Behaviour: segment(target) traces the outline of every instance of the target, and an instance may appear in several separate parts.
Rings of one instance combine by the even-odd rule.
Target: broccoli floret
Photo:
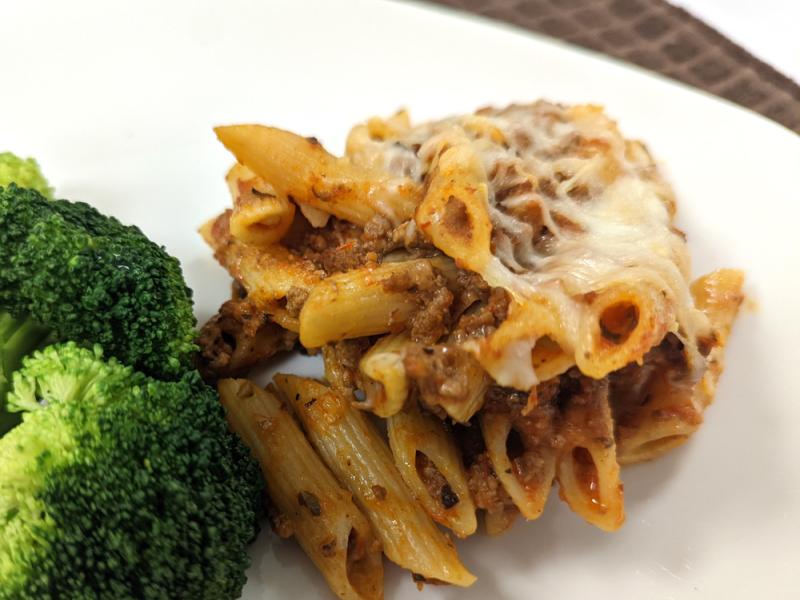
[[[5,398],[11,386],[12,373],[20,366],[24,356],[44,344],[48,336],[48,330],[30,319],[18,319],[13,317],[8,313],[2,312],[0,316],[0,437],[20,422],[20,417],[18,413],[9,413],[5,406]]]
[[[2,152],[0,155],[0,187],[15,183],[19,186],[36,190],[44,196],[48,198],[52,198],[52,189],[41,172],[36,161],[33,158],[23,159],[9,152]]]
[[[191,293],[185,284],[179,262],[135,227],[127,226],[84,203],[46,199],[37,192],[12,185],[0,189],[0,308],[17,317],[28,316],[52,330],[59,341],[71,340],[87,345],[100,344],[108,355],[156,377],[175,379],[191,367],[196,335]]]
[[[240,440],[228,430],[217,395],[192,372],[173,382],[156,381],[112,359],[104,361],[99,346],[89,350],[71,343],[47,347],[25,359],[23,368],[15,374],[9,405],[27,410],[22,423],[0,441],[0,599],[55,598],[163,599],[170,598],[224,599],[238,597],[243,586],[248,559],[245,546],[255,537],[263,485],[258,466]]]

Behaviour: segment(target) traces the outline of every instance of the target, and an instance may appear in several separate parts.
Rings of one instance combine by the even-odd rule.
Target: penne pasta
[[[433,280],[434,272],[430,262],[424,259],[419,259],[351,270],[328,277],[312,290],[301,311],[299,319],[301,343],[307,347],[315,348],[334,341],[386,333],[403,329],[405,323],[418,306],[414,293],[406,287],[396,284],[417,271]]]
[[[481,427],[489,458],[498,478],[523,516],[529,520],[537,519],[542,514],[553,484],[556,468],[556,450],[553,446],[553,433],[556,409],[551,403],[542,403],[523,416],[506,405],[500,408],[490,406],[481,416]]]
[[[563,410],[563,420],[559,432],[564,440],[556,464],[556,478],[559,484],[561,498],[578,514],[588,522],[605,531],[613,531],[619,528],[624,521],[623,488],[619,478],[619,466],[617,462],[613,423],[608,398],[608,381],[598,381],[582,378],[568,385],[575,387]]]
[[[642,367],[629,367],[612,378],[613,402],[617,431],[618,459],[621,464],[630,464],[654,459],[683,444],[702,424],[704,410],[713,399],[717,381],[724,367],[724,352],[731,326],[743,299],[742,289],[743,277],[741,272],[733,270],[720,270],[700,278],[691,285],[696,305],[708,315],[712,328],[713,336],[699,345],[708,347],[707,369],[700,379],[695,382],[682,346],[677,338],[669,337],[646,356]]]
[[[555,480],[570,509],[602,530],[615,531],[625,521],[620,465],[652,459],[685,442],[701,425],[723,367],[725,344],[742,299],[742,273],[720,270],[692,283],[687,238],[675,225],[676,198],[644,144],[623,138],[615,122],[596,105],[565,106],[541,101],[412,125],[405,111],[360,123],[349,132],[344,158],[331,155],[316,140],[271,127],[244,125],[216,128],[217,136],[239,161],[228,174],[234,208],[205,225],[201,233],[236,281],[238,293],[201,335],[207,378],[229,376],[299,341],[309,352],[322,354],[327,384],[282,374],[275,379],[279,390],[296,412],[313,446],[369,519],[389,559],[414,571],[415,580],[469,585],[473,579],[436,523],[463,537],[475,531],[479,517],[492,536],[508,530],[518,514],[531,521],[542,514]],[[365,411],[386,420],[388,447]]]
[[[362,226],[378,215],[398,224],[412,216],[419,197],[419,185],[407,178],[394,178],[385,171],[359,168],[345,158],[337,158],[327,152],[315,138],[305,138],[277,128],[254,125],[236,125],[215,128],[218,138],[234,155],[241,164],[245,165],[273,187],[279,195]]]
[[[388,138],[395,137],[410,129],[410,122],[409,115],[405,110],[401,110],[387,119],[383,119],[376,117],[370,118],[367,123],[357,125],[351,129],[346,142],[346,154],[355,165],[373,170],[381,169],[389,167],[383,151],[383,141]]]
[[[491,253],[491,235],[492,227],[488,212],[488,184],[483,166],[463,136],[456,136],[452,139],[445,137],[432,151],[437,158],[432,165],[426,194],[415,214],[415,221],[418,227],[431,238],[435,246],[454,259],[459,267],[482,273],[487,272],[489,265],[498,261]],[[494,285],[493,281],[487,277],[488,284]]]
[[[470,351],[498,384],[520,390],[528,391],[546,378],[564,371],[572,365],[574,351],[569,341],[565,324],[570,321],[562,314],[561,309],[545,296],[537,296],[522,304],[512,304],[508,317],[491,335],[479,341],[470,339],[463,346]],[[536,346],[542,346],[538,351]]]
[[[295,538],[323,575],[332,591],[342,600],[379,600],[383,598],[383,572],[381,547],[367,519],[353,503],[350,493],[341,488],[329,470],[315,453],[291,415],[274,395],[245,380],[224,379],[219,382],[218,389],[230,426],[242,439],[260,463],[272,503],[288,518]]]
[[[304,427],[311,442],[342,484],[352,492],[356,501],[368,516],[388,558],[397,564],[424,578],[462,586],[470,586],[476,579],[460,562],[453,544],[435,525],[431,519],[414,500],[402,480],[394,464],[389,450],[363,412],[352,407],[350,402],[318,381],[289,375],[277,375],[274,380],[277,387],[294,409]]]
[[[201,229],[201,234],[210,247],[214,250],[215,258],[247,291],[249,299],[260,306],[286,297],[292,289],[308,291],[321,281],[321,274],[310,261],[298,257],[282,245],[275,244],[264,247],[253,246],[242,242],[233,237],[230,230],[231,210],[226,212],[206,223]]]
[[[703,421],[703,406],[699,400],[697,390],[687,382],[677,382],[671,379],[672,371],[667,369],[655,374],[644,389],[646,402],[638,401],[632,406],[615,410],[617,423],[616,433],[618,462],[623,465],[635,463],[653,459],[681,445],[699,428]]]
[[[470,494],[460,454],[450,434],[441,420],[428,413],[423,413],[415,402],[410,402],[407,407],[391,416],[387,421],[388,438],[397,468],[414,496],[433,520],[449,528],[459,537],[464,538],[474,533],[477,527],[475,507]]]
[[[698,385],[697,400],[704,408],[714,400],[717,382],[724,368],[724,353],[733,323],[745,298],[743,291],[744,275],[741,271],[732,269],[719,269],[692,282],[691,289],[695,304],[708,316],[712,329],[711,339],[703,341],[711,347],[708,356],[708,369]]]
[[[420,398],[426,406],[435,411],[445,413],[457,422],[466,423],[483,405],[485,393],[489,385],[489,379],[479,364],[465,351],[459,345],[452,343],[446,343],[426,346],[412,344],[407,346],[404,361],[406,372],[418,389]]]
[[[391,417],[400,411],[405,404],[409,394],[409,384],[404,364],[404,348],[411,342],[406,331],[396,334],[389,334],[379,339],[367,352],[359,362],[359,369],[362,375],[362,383],[366,397],[365,402],[358,404],[360,408],[366,409],[383,418]]]
[[[583,319],[578,337],[580,341],[575,348],[576,364],[584,374],[598,379],[632,362],[641,360],[648,350],[657,344],[675,321],[675,314],[670,304],[661,292],[639,283],[626,283],[612,286],[592,296]]]
[[[236,164],[230,170],[226,178],[229,186],[234,206],[230,219],[230,231],[232,236],[245,243],[260,246],[265,246],[276,243],[288,232],[294,218],[295,207],[286,197],[278,196],[271,186],[259,178],[251,171],[242,165]]]

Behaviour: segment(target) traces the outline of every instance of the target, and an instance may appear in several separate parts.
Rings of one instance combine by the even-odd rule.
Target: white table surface
[[[800,83],[800,37],[797,33],[797,26],[800,21],[800,0],[669,0],[672,4],[682,7],[707,23],[746,49],[752,54]]]

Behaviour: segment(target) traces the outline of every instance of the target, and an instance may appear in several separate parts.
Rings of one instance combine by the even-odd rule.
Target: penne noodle
[[[249,299],[260,306],[286,297],[293,288],[308,291],[321,281],[321,274],[310,261],[300,258],[281,245],[275,244],[264,247],[258,247],[243,243],[232,236],[229,223],[232,211],[226,212],[206,223],[200,230],[204,239],[214,251],[215,257],[222,266],[247,290]]]
[[[358,404],[359,408],[364,408],[383,418],[391,417],[402,409],[406,402],[409,392],[409,383],[403,362],[405,346],[411,342],[406,331],[398,334],[389,334],[379,339],[362,358],[359,364],[359,369],[362,375],[362,382],[366,396],[365,402]]]
[[[226,379],[219,382],[218,389],[230,426],[242,439],[260,463],[272,503],[288,518],[297,541],[322,574],[333,592],[342,600],[379,600],[383,598],[383,569],[380,543],[376,538],[368,520],[354,504],[350,493],[341,488],[331,473],[316,454],[291,415],[274,395],[245,380]]]
[[[685,382],[681,385],[670,379],[671,372],[668,369],[654,375],[644,390],[645,402],[636,402],[632,410],[615,412],[617,423],[616,433],[618,462],[622,465],[631,464],[654,459],[683,444],[699,428],[703,421],[703,406],[698,400],[696,390]]]
[[[388,167],[382,142],[389,138],[397,137],[410,128],[410,122],[409,115],[404,109],[387,119],[383,119],[375,117],[369,119],[367,123],[354,126],[347,137],[345,154],[356,165],[372,170],[380,170]]]
[[[556,475],[560,490],[560,496],[573,510],[587,521],[605,531],[613,531],[619,528],[624,521],[623,489],[619,476],[613,425],[608,398],[608,382],[581,378],[577,384],[580,388],[567,401],[563,411],[560,433],[564,440],[556,465]]]
[[[474,504],[470,494],[459,450],[443,422],[429,413],[421,412],[416,402],[411,402],[406,408],[387,419],[388,440],[399,472],[417,500],[433,520],[449,528],[460,538],[467,537],[476,531],[477,523]]]
[[[485,369],[499,385],[527,391],[556,374],[563,372],[573,364],[573,351],[568,338],[565,318],[556,304],[545,296],[537,296],[524,303],[513,303],[507,318],[493,334],[482,340],[467,340],[463,346],[471,352]],[[518,368],[508,368],[513,362]]]
[[[744,275],[740,270],[720,269],[698,279],[692,283],[691,290],[696,306],[708,316],[712,329],[712,340],[703,341],[712,347],[707,358],[708,368],[697,387],[697,401],[704,407],[708,406],[713,400],[716,390],[717,382],[724,369],[724,353],[733,323],[745,298],[743,291]]]
[[[259,178],[251,171],[242,165],[236,164],[230,170],[226,178],[229,186],[234,206],[230,219],[230,231],[232,236],[245,243],[260,246],[265,246],[276,243],[288,232],[294,218],[295,207],[286,197],[278,196],[271,186]]]
[[[698,382],[691,381],[692,374],[682,353],[670,349],[669,339],[646,357],[644,367],[627,374],[623,372],[615,378],[614,402],[618,459],[621,464],[630,464],[654,459],[683,444],[702,425],[704,408],[713,400],[717,381],[724,367],[724,352],[731,327],[744,297],[742,293],[743,273],[733,270],[720,270],[700,278],[694,282],[691,287],[696,305],[707,314],[712,327],[712,338],[698,344],[708,346],[707,369]],[[674,357],[671,364],[665,357]],[[645,376],[645,381],[638,383]]]
[[[218,138],[234,155],[241,164],[245,165],[273,187],[279,195],[362,226],[379,214],[397,225],[411,217],[419,200],[419,185],[407,178],[393,178],[384,171],[369,170],[355,166],[346,158],[338,158],[328,153],[315,138],[305,138],[281,129],[257,125],[234,125],[214,128]]]
[[[483,274],[489,264],[497,260],[491,254],[491,236],[492,226],[488,212],[488,186],[485,171],[477,155],[471,149],[466,139],[444,140],[437,151],[438,157],[433,164],[429,177],[427,192],[415,215],[417,226],[430,237],[435,246],[454,259],[459,267]]]
[[[434,272],[430,262],[424,259],[382,264],[375,267],[365,267],[333,275],[324,280],[312,290],[301,311],[299,319],[301,344],[310,348],[320,347],[324,344],[340,340],[386,333],[403,329],[405,323],[418,306],[414,293],[405,288],[394,289],[393,284],[417,270],[433,279]]]
[[[467,423],[483,407],[485,394],[491,381],[479,363],[470,356],[466,355],[461,373],[466,380],[466,387],[467,393],[461,397],[452,397],[439,394],[433,399],[427,396],[425,400],[431,406],[438,406],[445,411],[450,418],[459,423]]]
[[[581,372],[591,377],[598,379],[632,362],[641,361],[645,354],[661,340],[675,321],[675,315],[671,305],[660,291],[644,284],[626,283],[611,286],[596,294],[590,302],[582,319],[578,338],[580,342],[575,349],[575,361]]]
[[[364,413],[352,407],[350,402],[315,380],[281,374],[274,377],[275,385],[291,405],[301,421],[312,444],[342,484],[350,490],[356,501],[368,516],[388,558],[397,564],[424,578],[462,586],[470,586],[476,579],[460,562],[454,545],[435,525],[430,518],[411,496],[393,462],[390,451]]]
[[[541,516],[553,485],[556,468],[556,452],[551,443],[555,408],[548,404],[538,406],[524,416],[514,416],[510,411],[486,410],[481,415],[481,427],[490,460],[498,478],[523,516],[530,521]]]

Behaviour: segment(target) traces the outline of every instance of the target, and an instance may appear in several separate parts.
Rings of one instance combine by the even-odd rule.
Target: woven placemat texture
[[[684,10],[661,0],[432,0],[437,3],[500,20],[622,59],[720,96],[753,110],[800,134],[800,86]]]

